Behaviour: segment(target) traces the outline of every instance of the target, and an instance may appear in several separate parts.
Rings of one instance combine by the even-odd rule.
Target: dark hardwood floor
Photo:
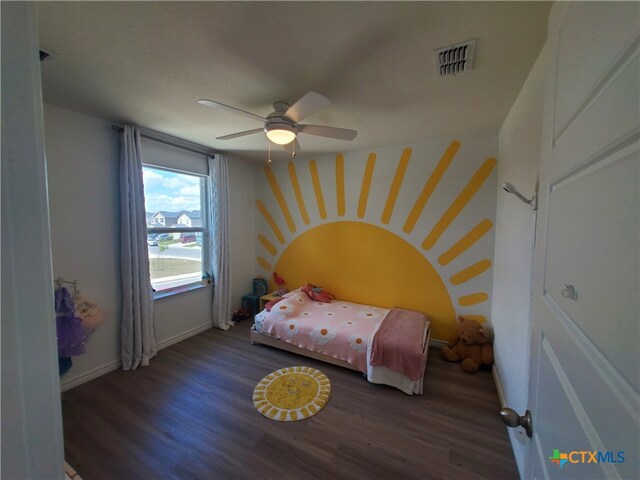
[[[249,320],[227,331],[210,330],[161,351],[148,367],[132,371],[117,370],[62,394],[66,461],[85,479],[294,479],[317,478],[361,479],[440,478],[479,479],[516,479],[518,474],[505,429],[499,417],[499,402],[490,370],[466,375],[457,364],[444,363],[437,349],[431,349],[425,376],[425,390],[423,396],[409,396],[391,387],[369,384],[359,373],[249,342]],[[257,382],[272,370],[292,365],[308,365],[322,370],[332,381],[332,396],[323,410],[311,418],[296,422],[277,422],[261,416],[252,405],[252,392]]]

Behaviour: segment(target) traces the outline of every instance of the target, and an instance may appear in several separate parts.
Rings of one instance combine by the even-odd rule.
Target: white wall
[[[231,302],[232,310],[241,307],[241,296],[252,292],[253,286],[252,280],[258,273],[258,267],[255,262],[256,252],[256,232],[255,203],[258,180],[263,165],[244,160],[229,155],[228,161],[230,209],[231,249],[232,281],[232,293]]]
[[[1,427],[1,478],[21,479],[44,478],[50,479],[63,478],[63,442],[52,283],[51,255],[42,105],[35,5],[24,2],[3,2],[1,6],[2,57],[2,202],[2,243],[1,364],[2,368]]]
[[[120,324],[121,296],[119,258],[119,198],[118,175],[120,136],[111,127],[111,122],[52,105],[45,105],[45,130],[48,168],[54,276],[77,281],[81,292],[108,312],[109,317],[92,336],[87,348],[87,353],[73,358],[74,366],[62,379],[63,388],[69,388],[118,367],[120,362]],[[241,296],[249,292],[255,269],[251,261],[255,257],[253,212],[246,203],[252,203],[255,165],[248,164],[241,160],[230,159],[229,171],[232,206],[230,231],[232,247],[232,307],[239,306]],[[191,292],[157,300],[154,305],[157,338],[161,348],[210,327],[212,288],[208,287]]]
[[[494,330],[495,370],[505,404],[523,414],[527,408],[530,340],[530,315],[532,264],[536,216],[529,206],[501,189],[503,182],[511,182],[528,198],[533,194],[539,167],[542,125],[543,95],[548,50],[544,48],[532,69],[499,133],[498,181],[499,189],[496,217],[492,318]],[[522,477],[524,463],[524,446],[515,440],[514,429],[509,429],[515,456]]]
[[[86,298],[96,302],[108,315],[108,319],[94,332],[88,345],[86,354],[73,358],[73,367],[62,379],[63,385],[95,372],[114,368],[119,363],[120,341],[120,328],[119,319],[121,306],[119,244],[119,211],[118,170],[119,138],[109,122],[46,104],[45,109],[45,131],[49,186],[49,197],[51,217],[52,249],[54,277],[60,276],[67,280],[77,280],[79,288]]]

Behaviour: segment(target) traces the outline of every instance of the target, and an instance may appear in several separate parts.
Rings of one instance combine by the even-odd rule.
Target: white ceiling
[[[41,46],[59,55],[42,66],[44,101],[119,123],[132,123],[224,151],[230,151],[263,161],[267,138],[262,133],[223,142],[214,137],[262,126],[250,118],[196,104],[196,99],[210,98],[266,117],[277,99],[291,104],[310,89],[329,98],[333,104],[302,122],[354,129],[360,133],[352,143],[300,134],[299,139],[305,156],[418,142],[427,139],[498,132],[544,42],[550,2],[44,2],[37,4]],[[433,51],[441,46],[476,38],[475,70],[452,77],[436,77]],[[287,156],[277,145],[272,158]]]

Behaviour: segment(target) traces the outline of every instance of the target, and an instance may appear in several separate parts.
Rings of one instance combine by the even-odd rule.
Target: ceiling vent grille
[[[449,76],[471,70],[473,67],[473,63],[476,40],[467,41],[440,48],[435,51],[435,59],[438,72],[438,76]]]

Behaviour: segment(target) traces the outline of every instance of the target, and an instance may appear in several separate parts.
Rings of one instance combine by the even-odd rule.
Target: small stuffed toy
[[[320,287],[308,283],[304,283],[306,284],[299,289],[304,292],[313,300],[319,302],[326,303],[330,303],[336,297],[326,290]]]
[[[458,362],[462,360],[462,369],[467,372],[471,373],[475,372],[483,365],[493,365],[493,351],[489,341],[489,331],[481,326],[476,320],[465,320],[462,316],[458,316],[457,323],[457,328],[458,334],[455,339],[446,346],[442,348],[442,355],[445,360],[451,362]]]
[[[266,303],[264,308],[269,312],[270,312],[272,307],[274,306],[279,302],[283,300],[284,300],[284,298],[280,296],[280,297],[273,299]]]
[[[90,335],[106,318],[106,314],[94,303],[87,300],[79,294],[76,294],[74,299],[75,303],[75,315],[81,319],[81,323],[87,335]]]
[[[285,282],[284,278],[280,277],[277,272],[273,272],[273,276],[275,283],[279,286],[281,286],[285,284]]]

